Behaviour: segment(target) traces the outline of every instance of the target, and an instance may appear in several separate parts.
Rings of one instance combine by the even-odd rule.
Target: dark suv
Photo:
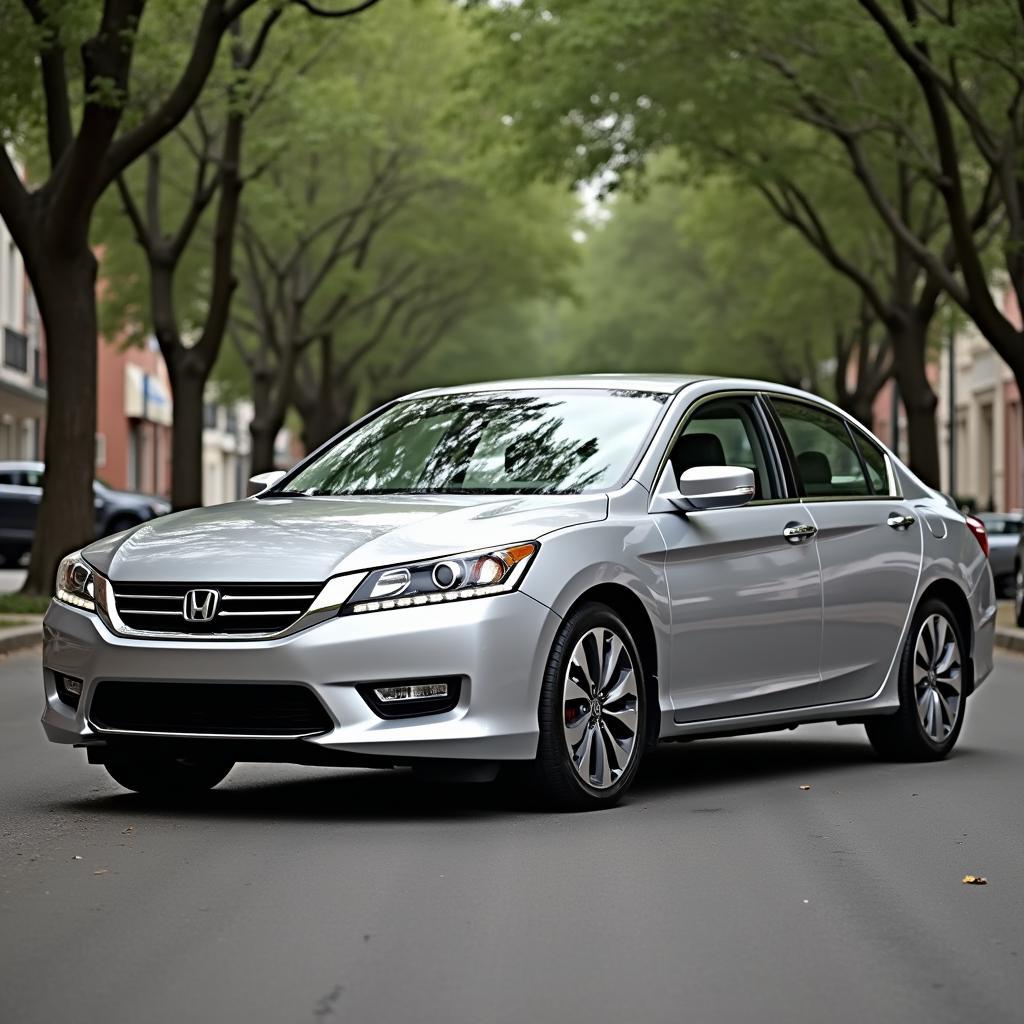
[[[0,560],[5,567],[16,567],[31,549],[39,503],[42,495],[43,463],[32,461],[1,461],[0,466]],[[170,512],[169,502],[157,497],[115,490],[99,481],[94,481],[97,537],[114,533]]]

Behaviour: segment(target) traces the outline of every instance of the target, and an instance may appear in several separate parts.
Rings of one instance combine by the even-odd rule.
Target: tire
[[[1014,604],[1014,613],[1016,624],[1020,627],[1024,627],[1024,566],[1018,564],[1015,571]]]
[[[966,708],[965,671],[968,655],[962,631],[949,607],[941,600],[929,599],[920,606],[915,614],[900,660],[898,690],[900,704],[896,713],[871,719],[865,723],[868,738],[877,753],[884,759],[898,761],[930,761],[944,759],[953,749],[962,728]],[[949,642],[956,643],[951,652]]]
[[[108,774],[121,786],[142,795],[163,798],[187,797],[210,790],[222,781],[234,766],[234,762],[223,760],[195,760],[183,758],[164,757],[151,760],[117,760],[104,764]]]
[[[546,806],[570,810],[593,810],[612,806],[619,801],[635,779],[645,742],[647,705],[642,666],[635,642],[621,618],[606,605],[591,602],[581,607],[564,621],[554,641],[545,672],[540,699],[538,753],[531,770],[534,792]],[[588,679],[603,669],[603,677],[595,695]]]

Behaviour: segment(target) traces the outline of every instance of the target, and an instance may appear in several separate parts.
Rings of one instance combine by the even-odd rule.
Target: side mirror
[[[755,482],[753,473],[749,468],[725,466],[706,466],[687,469],[679,478],[679,498],[673,497],[673,504],[684,511],[698,511],[740,507],[751,501],[755,492]]]
[[[271,471],[255,475],[249,478],[247,492],[248,496],[252,496],[263,491],[277,483],[286,475],[284,471]]]

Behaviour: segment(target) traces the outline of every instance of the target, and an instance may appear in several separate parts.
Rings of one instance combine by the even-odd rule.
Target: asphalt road
[[[0,1022],[186,1022],[588,1022],[985,1022],[1024,1021],[1024,659],[1005,656],[971,704],[957,755],[940,765],[891,766],[875,761],[859,727],[816,726],[778,735],[674,745],[649,758],[630,801],[614,811],[578,816],[537,814],[493,787],[431,787],[404,773],[244,766],[206,800],[178,809],[148,809],[73,751],[45,744],[39,725],[38,651],[0,659]],[[986,888],[960,884],[967,872],[988,877]]]

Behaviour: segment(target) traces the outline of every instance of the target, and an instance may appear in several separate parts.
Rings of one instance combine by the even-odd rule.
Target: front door
[[[666,569],[672,627],[671,690],[676,722],[690,722],[769,712],[814,704],[818,692],[822,597],[818,559],[811,532],[792,534],[792,528],[813,525],[799,499],[783,497],[783,485],[761,410],[750,395],[707,399],[686,415],[668,459],[675,479],[686,469],[706,465],[745,466],[755,472],[755,499],[745,507],[694,512],[660,512],[653,514],[666,543]]]
[[[897,496],[895,481],[885,453],[868,435],[825,408],[798,400],[772,399],[789,445],[808,512],[817,528],[815,542],[822,566],[824,616],[821,667],[822,682],[820,703],[825,704],[868,698],[880,689],[893,663],[918,583],[922,559],[922,526],[913,508]]]

